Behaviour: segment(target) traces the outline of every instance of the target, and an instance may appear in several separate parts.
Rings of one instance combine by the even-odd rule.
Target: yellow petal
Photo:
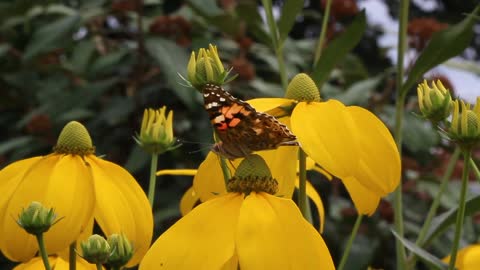
[[[183,216],[184,216],[191,211],[200,200],[199,196],[197,194],[192,186],[185,192],[181,199],[180,204],[180,211],[182,215]]]
[[[196,169],[167,169],[163,170],[160,170],[156,172],[156,174],[157,176],[168,175],[189,176],[196,176],[194,175],[198,172],[197,171]]]
[[[240,209],[243,199],[243,195],[232,193],[208,201],[202,204],[197,207],[171,227],[157,239],[145,256],[140,265],[140,270],[175,269],[173,270],[208,269],[220,269],[226,265],[235,265],[235,268],[222,268],[227,269],[236,270],[236,263],[230,261],[234,257],[235,249],[234,240],[236,227]]]
[[[151,242],[153,230],[153,220],[152,211],[145,193],[133,177],[123,168],[113,163],[98,158],[94,156],[90,156],[86,159],[90,164],[93,172],[95,184],[95,191],[97,195],[97,200],[94,213],[95,219],[103,231],[107,236],[116,233],[124,233],[130,241],[132,241],[135,247],[135,251],[134,255],[127,265],[129,267],[138,264],[141,259],[147,251]]]
[[[17,265],[13,270],[45,270],[42,259],[39,257],[35,257],[28,262],[21,264]],[[69,265],[68,261],[60,257],[50,256],[49,258],[50,266],[56,270],[69,270]],[[95,264],[90,264],[83,259],[77,256],[76,265],[76,270],[95,270],[96,268]]]
[[[479,265],[480,265],[480,244],[475,244],[468,246],[459,250],[457,254],[457,258],[455,263],[455,267],[459,270],[477,270]],[[449,263],[450,259],[450,255],[441,260],[446,263]]]
[[[254,107],[257,111],[261,112],[265,112],[280,106],[283,106],[288,105],[293,103],[293,101],[289,99],[283,98],[255,98],[257,99],[252,99],[247,101],[248,103]]]
[[[340,178],[352,175],[357,169],[359,165],[358,155],[359,149],[357,135],[351,132],[356,127],[352,119],[345,106],[339,102],[334,100],[329,101],[320,103],[316,102],[308,103],[302,102],[297,105],[294,110],[291,117],[291,123],[292,131],[297,137],[303,150],[317,163],[321,165],[325,170]]]
[[[49,155],[35,163],[24,176],[21,182],[15,190],[6,206],[4,215],[0,223],[1,247],[6,257],[14,261],[26,261],[33,257],[37,250],[37,245],[33,236],[29,235],[18,226],[12,217],[16,217],[21,210],[33,201],[38,201],[48,208],[54,208],[58,218],[63,218],[44,234],[47,250],[52,253],[58,252],[68,247],[72,242],[76,240],[92,217],[95,200],[91,172],[80,156],[64,155]]]
[[[295,204],[289,199],[284,199],[263,193],[257,194],[253,192],[245,198],[240,211],[236,240],[236,245],[241,269],[245,270],[268,269],[320,269],[324,270],[335,269],[328,249],[320,235],[302,216]]]
[[[219,195],[226,193],[225,181],[220,165],[220,159],[217,155],[212,152],[210,152],[205,159],[200,165],[196,174],[193,181],[193,186],[195,191],[199,197],[202,201],[206,201]],[[231,173],[233,173],[233,167],[227,161],[227,165],[229,166]],[[234,161],[237,163],[239,161]]]
[[[320,228],[319,229],[320,233],[323,233],[325,218],[325,213],[324,206],[319,194],[310,182],[311,181],[307,181],[306,184],[306,191],[307,195],[314,203],[316,205],[317,211],[319,218],[319,224]],[[297,177],[296,185],[297,189],[299,185],[299,180]]]
[[[362,185],[359,181],[352,177],[344,177],[342,181],[351,197],[357,210],[361,214],[372,215],[376,209],[378,205],[380,200],[380,196],[371,190]]]
[[[374,191],[380,196],[384,196],[393,191],[400,184],[401,165],[400,158],[397,147],[390,132],[382,122],[372,113],[360,107],[350,106],[347,109],[357,125],[357,129],[356,133],[359,139],[360,147],[359,157],[361,161],[359,169],[355,172],[354,176],[366,187]]]

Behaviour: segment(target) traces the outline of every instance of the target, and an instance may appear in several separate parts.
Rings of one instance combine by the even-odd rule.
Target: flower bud
[[[169,111],[166,117],[166,108],[165,106],[158,110],[150,109],[145,109],[142,122],[140,133],[134,140],[146,151],[153,154],[160,154],[177,148],[180,145],[175,145],[176,140],[173,135],[173,111]]]
[[[450,115],[452,106],[452,99],[449,91],[445,88],[440,80],[437,80],[437,82],[432,81],[432,87],[429,87],[426,81],[418,85],[417,90],[419,106],[423,117],[428,119],[434,122],[439,122],[444,120]]]
[[[458,143],[463,147],[467,148],[471,148],[480,141],[480,97],[477,97],[477,103],[472,110],[470,104],[466,104],[461,100],[455,100],[453,103],[453,113],[450,128],[447,132],[451,139]]]
[[[80,243],[83,258],[90,263],[95,264],[102,264],[106,263],[111,253],[111,249],[107,240],[98,234],[94,234],[89,237],[86,241]]]
[[[26,209],[22,209],[17,221],[18,225],[25,229],[29,234],[38,235],[48,231],[52,225],[56,224],[56,215],[53,208],[48,209],[39,202],[33,201]]]
[[[107,239],[111,249],[111,254],[107,261],[107,263],[115,268],[119,268],[127,264],[132,257],[134,253],[134,249],[133,249],[132,245],[128,239],[124,234],[113,234]]]
[[[187,68],[187,76],[188,80],[192,86],[201,91],[201,90],[205,84],[210,83],[218,85],[221,85],[225,83],[229,72],[225,70],[223,65],[219,57],[218,52],[216,47],[210,44],[208,49],[201,48],[198,52],[197,58],[195,52],[192,52]]]
[[[295,76],[290,82],[287,88],[285,97],[289,99],[293,99],[298,101],[302,101],[309,102],[313,101],[317,102],[320,101],[320,93],[316,85],[312,79],[308,75],[304,73],[300,73]]]

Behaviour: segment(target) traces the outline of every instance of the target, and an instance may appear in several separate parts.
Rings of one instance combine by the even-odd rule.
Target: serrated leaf
[[[428,232],[424,242],[426,246],[435,238],[440,234],[444,232],[450,226],[455,223],[458,210],[458,206],[453,208],[446,212],[434,218],[432,221],[430,229]],[[466,203],[465,216],[469,216],[479,211],[480,211],[480,195],[479,195],[467,200]]]
[[[426,251],[412,242],[402,237],[392,230],[393,235],[399,240],[400,240],[405,247],[412,252],[418,256],[423,262],[429,266],[434,268],[435,269],[447,269],[447,265],[445,264],[439,259]]]
[[[366,20],[365,11],[362,11],[341,35],[332,41],[326,49],[324,49],[319,60],[312,72],[312,78],[320,89],[328,78],[335,65],[343,59],[347,54],[351,50],[358,44],[361,39],[366,28]]]
[[[63,17],[41,27],[35,31],[32,38],[29,42],[26,49],[24,56],[24,60],[28,60],[40,53],[51,51],[51,50],[62,47],[65,43],[72,40],[71,36],[76,27],[80,20],[80,16],[76,15],[72,15],[74,16]]]
[[[156,61],[161,67],[168,85],[172,88],[174,93],[181,99],[184,104],[191,108],[193,108],[195,104],[195,97],[196,91],[179,83],[180,79],[178,73],[183,74],[186,72],[189,56],[185,50],[177,45],[173,42],[162,38],[155,37],[146,39],[145,46],[147,51]]]
[[[451,58],[461,53],[464,49],[468,47],[474,34],[473,27],[475,23],[475,15],[480,11],[480,5],[478,5],[472,13],[468,15],[465,19],[458,23],[434,34],[426,47],[415,62],[408,76],[408,78],[401,88],[401,92],[409,91],[412,86],[422,77],[425,72]]]
[[[297,0],[286,0],[282,6],[280,18],[278,22],[278,28],[280,36],[280,41],[279,39],[280,45],[288,36],[288,34],[292,28],[295,22],[295,19],[302,9],[305,1]]]

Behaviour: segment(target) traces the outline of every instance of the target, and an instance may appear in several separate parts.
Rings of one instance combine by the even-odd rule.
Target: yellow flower
[[[453,103],[453,113],[450,128],[447,132],[451,139],[458,143],[462,146],[468,148],[472,147],[477,144],[480,140],[480,97],[477,97],[477,102],[472,110],[470,104],[466,104],[461,100],[455,100]]]
[[[135,139],[138,144],[147,152],[155,154],[160,154],[173,149],[176,148],[175,143],[176,141],[173,135],[173,127],[172,123],[173,119],[173,111],[169,111],[166,117],[166,108],[164,105],[160,110],[146,109],[144,111],[140,133]]]
[[[45,268],[42,259],[39,257],[35,257],[29,261],[18,265],[12,270],[44,270]],[[69,262],[61,257],[57,256],[50,256],[49,259],[50,265],[52,269],[59,270],[69,270]],[[77,257],[76,268],[78,270],[95,270],[97,269],[95,265],[89,263],[82,259]]]
[[[13,218],[19,214],[21,210],[33,201],[37,201],[49,208],[54,208],[57,216],[61,220],[53,226],[44,234],[47,251],[51,254],[59,252],[65,249],[88,230],[91,235],[93,218],[106,235],[117,233],[124,233],[135,245],[135,254],[127,266],[133,266],[139,262],[147,250],[151,241],[153,226],[152,212],[144,192],[132,176],[123,168],[115,164],[96,157],[88,131],[79,122],[71,122],[65,126],[59,137],[54,153],[43,157],[35,157],[14,162],[0,171],[0,231],[0,249],[6,257],[13,261],[27,261],[34,257],[38,249],[35,237],[28,234],[18,226]]]
[[[381,121],[373,114],[367,110],[356,106],[346,106],[335,100],[320,102],[317,87],[307,74],[300,74],[294,77],[287,90],[287,97],[296,99],[276,98],[267,98],[250,100],[249,103],[259,111],[264,111],[275,116],[287,115],[291,110],[291,116],[283,118],[297,138],[303,150],[318,164],[325,170],[343,181],[359,213],[372,215],[376,208],[381,198],[394,190],[400,182],[400,159],[397,147],[389,131]]]
[[[140,264],[140,270],[163,269],[230,269],[235,270],[239,268],[243,270],[260,269],[334,269],[333,262],[327,247],[318,232],[304,219],[296,206],[290,199],[280,198],[270,194],[276,187],[274,179],[264,173],[266,164],[259,162],[258,156],[248,158],[239,165],[235,176],[230,180],[229,185],[231,192],[217,197],[201,204],[180,220],[157,239]],[[245,173],[253,170],[255,173]]]
[[[424,117],[433,121],[436,122],[442,121],[450,115],[452,106],[452,99],[449,91],[445,88],[440,80],[437,80],[437,82],[432,81],[432,87],[429,87],[426,81],[418,85],[417,90],[419,107],[421,112]]]
[[[475,244],[466,247],[458,251],[455,266],[457,270],[476,270],[479,268],[480,264],[480,244]],[[448,264],[450,260],[450,256],[448,256],[441,260]]]

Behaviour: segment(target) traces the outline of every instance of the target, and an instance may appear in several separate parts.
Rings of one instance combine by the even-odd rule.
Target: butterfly
[[[213,126],[220,141],[213,146],[212,151],[228,159],[234,159],[247,156],[255,151],[276,149],[280,146],[298,146],[295,135],[289,130],[287,126],[281,123],[274,117],[266,113],[258,112],[248,103],[234,97],[219,86],[207,83],[203,89],[204,105]]]

